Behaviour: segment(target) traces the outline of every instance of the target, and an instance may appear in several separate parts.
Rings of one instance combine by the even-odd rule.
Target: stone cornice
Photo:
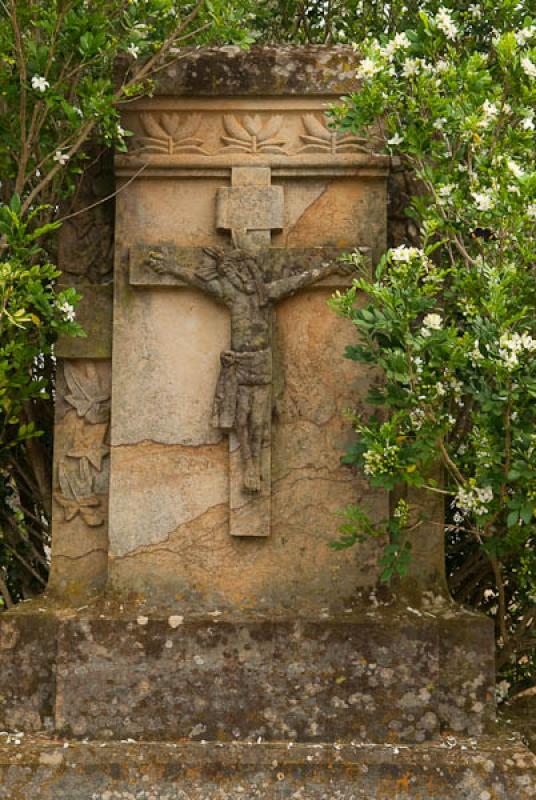
[[[357,91],[359,86],[355,71],[359,57],[350,46],[322,46],[312,45],[303,47],[291,46],[256,46],[246,51],[234,46],[218,48],[182,48],[178,53],[177,61],[159,73],[154,86],[153,96],[204,96],[211,97],[225,95],[249,96],[268,95],[332,95],[337,96]],[[129,61],[125,60],[117,65],[119,75]]]

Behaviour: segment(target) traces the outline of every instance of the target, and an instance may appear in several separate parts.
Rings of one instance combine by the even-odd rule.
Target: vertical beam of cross
[[[216,201],[216,224],[218,229],[229,231],[235,247],[254,253],[270,247],[272,230],[282,229],[284,203],[283,188],[271,186],[271,171],[269,167],[237,167],[232,169],[231,187],[218,190]],[[270,385],[265,429],[261,455],[261,490],[252,494],[244,491],[244,463],[238,438],[235,432],[231,432],[229,437],[230,461],[230,534],[239,537],[264,537],[269,535],[271,527],[271,423],[272,389]]]

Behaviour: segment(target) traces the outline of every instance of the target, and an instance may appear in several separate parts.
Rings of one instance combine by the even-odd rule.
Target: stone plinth
[[[444,610],[421,612],[392,608],[349,608],[340,616],[326,612],[289,619],[257,614],[220,613],[159,616],[101,607],[75,615],[45,611],[40,615],[20,613],[1,621],[3,670],[0,676],[0,728],[55,731],[64,737],[105,739],[180,739],[222,741],[308,741],[421,742],[444,734],[479,735],[487,731],[494,715],[493,631],[488,620],[472,615]]]
[[[91,743],[13,739],[11,744],[0,744],[0,800],[7,800],[167,800],[302,800],[463,800],[531,800],[535,797],[536,757],[511,739],[461,739],[440,743],[407,746],[324,743],[315,744],[221,743]]]

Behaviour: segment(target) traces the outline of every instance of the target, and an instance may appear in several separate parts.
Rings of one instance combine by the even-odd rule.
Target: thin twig
[[[137,172],[124,184],[121,187],[105,197],[100,199],[85,207],[58,219],[57,222],[62,223],[90,210],[118,196],[125,189],[147,168],[148,164],[143,164]]]

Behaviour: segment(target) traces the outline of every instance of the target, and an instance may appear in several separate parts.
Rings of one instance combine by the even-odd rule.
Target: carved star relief
[[[75,429],[72,442],[72,446],[66,453],[67,457],[78,459],[86,459],[99,473],[102,469],[102,460],[109,454],[109,446],[104,443],[107,429],[107,423],[102,423],[89,426],[81,425]]]
[[[64,373],[69,392],[65,395],[65,399],[76,411],[78,416],[86,419],[91,425],[108,421],[110,393],[109,389],[101,387],[98,373],[93,364],[86,365],[85,369],[76,368],[71,364],[65,363],[64,368]]]

